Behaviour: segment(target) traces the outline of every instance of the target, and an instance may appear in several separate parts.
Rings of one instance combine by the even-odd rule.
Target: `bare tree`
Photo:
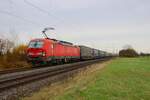
[[[5,39],[0,39],[0,55],[6,54],[6,53],[11,51],[14,46],[14,43],[11,41],[7,39],[3,40]]]
[[[8,39],[14,43],[16,46],[18,44],[19,40],[17,33],[15,29],[16,28],[10,28],[9,31],[9,35],[8,33],[9,37]]]
[[[2,39],[0,39],[0,55],[2,55],[3,54],[4,44]]]

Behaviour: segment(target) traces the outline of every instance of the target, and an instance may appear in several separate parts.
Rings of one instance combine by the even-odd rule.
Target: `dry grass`
[[[25,59],[21,59],[23,58],[20,56],[15,55],[11,55],[7,56],[9,55],[3,55],[5,56],[1,56],[0,59],[0,70],[4,70],[18,68],[27,67],[31,67],[31,65],[27,63]]]
[[[18,46],[13,48],[13,51],[10,52],[9,50],[6,54],[2,55],[0,55],[0,70],[10,69],[24,67],[31,67],[31,65],[29,65],[26,61],[26,56],[25,52],[27,47],[26,45],[20,45]]]
[[[73,77],[60,82],[58,82],[54,84],[53,84],[50,86],[46,87],[40,91],[36,93],[35,93],[30,97],[22,98],[22,100],[54,100],[58,98],[56,97],[62,95],[66,92],[73,91],[71,90],[77,88],[75,87],[80,87],[82,89],[86,89],[89,83],[93,82],[93,80],[97,72],[98,71],[105,67],[109,62],[110,64],[110,61],[103,63],[94,64],[90,66],[85,70],[83,70],[75,76]]]
[[[0,62],[0,69],[1,71],[4,70],[12,69],[17,68],[30,67],[32,66],[25,61],[17,61],[15,62]]]

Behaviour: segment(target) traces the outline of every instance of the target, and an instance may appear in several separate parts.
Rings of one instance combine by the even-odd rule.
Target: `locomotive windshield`
[[[41,48],[42,47],[44,43],[41,41],[32,41],[31,43],[30,41],[29,48]]]

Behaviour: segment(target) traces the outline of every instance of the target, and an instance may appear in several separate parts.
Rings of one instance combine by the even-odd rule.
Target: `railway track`
[[[99,59],[95,60],[85,61],[73,63],[70,64],[58,65],[54,67],[46,67],[38,69],[31,70],[21,71],[20,73],[20,70],[18,75],[17,73],[19,72],[12,73],[5,75],[5,74],[0,76],[0,93],[6,90],[9,90],[11,88],[17,88],[18,86],[22,86],[22,85],[37,81],[45,78],[51,77],[55,77],[55,76],[63,74],[69,72],[79,69],[91,64],[98,62],[100,62],[108,60],[109,59]]]
[[[0,75],[13,73],[18,72],[25,71],[33,69],[29,67],[22,67],[24,68],[19,68],[11,69],[0,71]]]
[[[14,73],[19,72],[27,71],[35,69],[38,69],[43,68],[41,67],[24,67],[22,68],[17,68],[5,70],[0,71],[0,76],[6,74]],[[47,67],[48,66],[43,66],[43,67]],[[55,66],[54,64],[53,66]],[[50,67],[49,65],[48,67]]]
[[[58,65],[49,65],[49,66],[37,67],[29,67],[17,68],[4,70],[0,71],[0,76],[6,74],[14,73],[26,71],[37,69],[42,69],[44,67],[44,68],[49,67],[54,67]]]

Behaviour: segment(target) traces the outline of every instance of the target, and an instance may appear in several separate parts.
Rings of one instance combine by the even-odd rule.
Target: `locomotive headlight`
[[[46,56],[46,53],[44,52],[39,52],[38,55],[42,56]]]
[[[44,52],[42,52],[42,56],[46,56],[46,53]]]

